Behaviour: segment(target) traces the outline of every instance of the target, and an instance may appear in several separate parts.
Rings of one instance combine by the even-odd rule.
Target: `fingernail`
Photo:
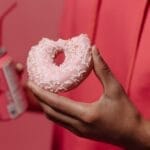
[[[92,49],[96,49],[96,45],[94,45],[93,44]]]
[[[97,55],[100,55],[99,51],[95,45],[93,45],[92,48],[93,52]]]

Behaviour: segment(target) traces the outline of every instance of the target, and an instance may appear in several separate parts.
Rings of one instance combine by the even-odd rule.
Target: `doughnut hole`
[[[59,66],[63,63],[65,59],[65,55],[63,51],[64,50],[58,50],[58,51],[55,55],[54,59],[54,63],[58,66]]]

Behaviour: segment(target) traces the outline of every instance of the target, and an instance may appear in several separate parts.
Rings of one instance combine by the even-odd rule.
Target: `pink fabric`
[[[129,89],[130,94],[134,102],[139,109],[146,118],[150,118],[150,8],[149,6],[147,14],[144,14],[148,16],[147,17],[145,21],[143,30],[140,43],[139,42],[139,47],[137,56],[131,82],[131,85]]]
[[[99,4],[99,0],[89,0],[88,2],[84,0],[71,0],[73,1],[68,0],[64,0],[64,10],[61,28],[60,35],[63,37],[68,38],[71,36],[78,35],[76,34],[84,33],[88,34],[91,39],[93,34],[93,29],[95,25],[95,20],[93,23],[93,20],[97,19],[95,18],[97,11],[97,4]]]
[[[65,0],[65,11],[61,28],[61,33],[62,37],[66,37],[81,33],[88,33],[90,37],[95,36],[95,43],[99,48],[101,53],[105,59],[116,76],[126,89],[130,91],[130,95],[135,101],[137,100],[142,102],[137,102],[139,107],[143,110],[147,104],[147,112],[145,109],[145,114],[150,115],[148,108],[150,104],[148,100],[149,93],[147,92],[150,90],[149,85],[148,66],[149,62],[147,53],[149,48],[150,48],[147,41],[147,45],[144,41],[144,35],[142,35],[143,41],[140,42],[147,46],[140,46],[139,50],[142,47],[143,51],[140,58],[136,63],[140,63],[142,65],[137,64],[134,72],[135,78],[132,82],[131,90],[128,86],[130,82],[130,79],[133,75],[132,69],[133,70],[135,66],[135,57],[137,57],[138,45],[140,41],[141,31],[141,28],[143,28],[143,20],[145,17],[145,11],[147,4],[146,0],[141,1],[133,0],[132,1],[128,0],[124,1],[116,0],[107,0],[99,2],[100,7],[100,11],[98,16],[98,20],[95,20],[96,16],[96,12],[98,0],[76,0],[68,1],[70,0]],[[84,139],[82,139],[59,127],[56,127],[54,143],[53,149],[60,150],[94,150],[96,149],[107,150],[109,149],[114,150],[121,149],[114,146],[102,143],[95,142]],[[102,89],[93,73],[87,78],[88,79],[77,88],[69,92],[68,96],[78,101],[83,101],[87,102],[91,101],[96,100],[102,91]],[[93,34],[94,28],[93,21],[98,21],[98,25],[96,31],[97,34]],[[149,32],[145,35],[145,40],[150,36]],[[139,77],[144,81],[139,84]],[[141,63],[141,57],[143,60],[146,64]],[[145,101],[142,104],[143,96]],[[55,147],[57,143],[60,147]],[[145,86],[142,89],[141,85]],[[139,88],[140,90],[140,97],[139,94]],[[148,18],[146,18],[148,23]],[[149,30],[145,28],[144,30]],[[145,66],[143,69],[143,64]],[[60,138],[57,140],[58,136]],[[147,52],[145,52],[147,48]],[[145,72],[147,69],[147,73]]]

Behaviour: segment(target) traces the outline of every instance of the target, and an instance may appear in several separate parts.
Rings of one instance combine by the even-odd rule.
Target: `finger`
[[[18,74],[22,74],[24,69],[24,67],[22,63],[17,63],[15,66],[15,68]]]
[[[28,101],[28,105],[29,103],[28,109],[31,111],[37,111],[35,112],[39,111],[43,111],[42,110],[41,106],[40,106],[38,101],[36,97],[32,92],[31,89],[30,91],[26,84],[22,87],[24,87],[24,91],[27,99]]]
[[[101,82],[104,88],[106,88],[115,83],[116,84],[117,82],[108,66],[101,56],[98,50],[94,45],[92,48],[92,53],[94,66],[94,70],[96,75]]]
[[[48,119],[53,121],[58,124],[72,131],[73,132],[77,131],[75,129],[76,127],[77,129],[80,124],[80,121],[76,119],[61,113],[53,109],[46,104],[42,102],[40,102],[40,104],[44,111]]]
[[[82,103],[78,102],[76,102],[68,98],[61,96],[57,95],[57,94],[46,91],[40,88],[33,83],[34,82],[29,81],[28,83],[28,87],[39,99],[41,101],[45,103],[51,107],[55,109],[71,116],[82,120],[82,116],[83,118],[85,114],[85,109]]]

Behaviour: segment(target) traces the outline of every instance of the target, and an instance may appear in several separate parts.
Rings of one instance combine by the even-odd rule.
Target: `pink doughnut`
[[[67,40],[64,40],[60,39],[57,41],[50,40],[46,38],[43,38],[38,44],[38,45],[33,46],[29,52],[27,60],[27,70],[29,78],[32,81],[40,87],[49,91],[54,92],[67,91],[80,84],[82,80],[86,78],[90,71],[92,67],[91,45],[88,37],[85,33]],[[59,66],[55,64],[54,59],[56,55],[59,51],[63,51],[65,56],[64,62],[61,64]]]

